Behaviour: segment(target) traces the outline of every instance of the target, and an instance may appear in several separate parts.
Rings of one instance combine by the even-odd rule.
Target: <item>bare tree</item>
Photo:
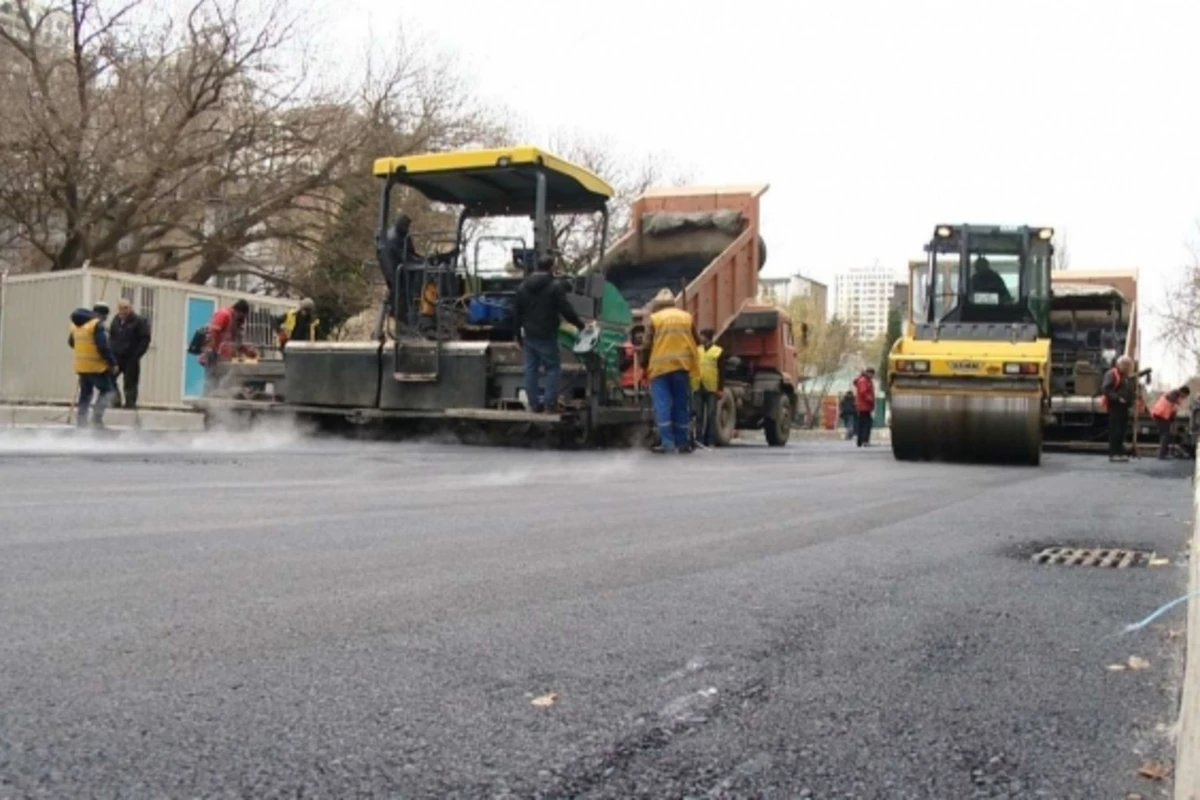
[[[1162,335],[1178,353],[1186,357],[1194,370],[1200,375],[1200,222],[1197,222],[1197,236],[1187,245],[1188,259],[1177,279],[1168,288],[1164,305],[1160,312]]]
[[[652,186],[679,185],[687,181],[685,173],[669,171],[665,157],[648,156],[635,160],[623,157],[611,141],[583,136],[560,134],[550,139],[548,150],[587,169],[613,186],[614,194],[609,204],[609,245],[628,229],[630,207],[635,198]],[[562,260],[568,272],[577,272],[597,258],[603,221],[598,215],[589,217],[579,216],[557,218],[554,227],[554,243],[562,254]]]
[[[293,64],[293,20],[284,13],[283,0],[269,0],[252,13],[236,0],[192,0],[182,17],[156,17],[152,0],[126,0],[123,6],[100,0],[61,0],[44,7],[16,0],[20,24],[15,31],[0,30],[6,124],[0,128],[0,217],[8,219],[44,269],[70,269],[86,261],[125,270],[205,282],[222,270],[255,272],[286,286],[294,276],[270,269],[284,260],[314,262],[331,247],[325,232],[349,212],[374,220],[360,194],[369,190],[371,157],[453,147],[481,134],[480,119],[448,70],[432,67],[392,40],[395,56],[371,66],[361,86],[317,90],[303,60]],[[358,238],[369,252],[373,229]]]
[[[1065,231],[1059,231],[1055,233],[1052,243],[1054,250],[1052,269],[1054,271],[1065,270],[1069,268],[1070,264],[1070,258],[1067,235]]]
[[[793,300],[789,307],[789,313],[797,327],[801,324],[807,325],[807,345],[798,352],[798,373],[802,379],[801,402],[811,425],[816,423],[821,399],[829,393],[836,373],[850,356],[862,350],[862,344],[856,336],[852,325],[837,317],[826,319],[823,312],[810,295]]]

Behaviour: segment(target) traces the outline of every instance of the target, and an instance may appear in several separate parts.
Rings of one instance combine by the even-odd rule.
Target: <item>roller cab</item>
[[[896,459],[1039,464],[1041,451],[1043,418],[1049,394],[1049,314],[1052,229],[1031,226],[939,225],[926,248],[927,261],[914,267],[910,282],[910,315],[905,332],[889,354],[887,379],[892,410],[892,446]]]

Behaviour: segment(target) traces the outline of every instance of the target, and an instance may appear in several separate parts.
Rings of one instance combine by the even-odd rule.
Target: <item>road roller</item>
[[[895,459],[906,461],[925,460],[1039,465],[1041,457],[1043,423],[1049,396],[1050,331],[1049,326],[1052,227],[961,224],[937,226],[926,248],[927,260],[915,266],[910,277],[910,312],[903,335],[889,352],[887,380],[892,419],[892,446]]]

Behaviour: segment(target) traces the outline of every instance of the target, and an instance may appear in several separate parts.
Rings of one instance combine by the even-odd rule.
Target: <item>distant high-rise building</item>
[[[36,2],[25,2],[31,20],[36,26],[39,22],[38,37],[41,43],[60,47],[68,45],[72,41],[73,29],[73,20],[70,12]],[[21,9],[18,0],[0,0],[0,27],[16,40],[23,40],[27,35],[27,28],[20,15]]]
[[[798,274],[786,277],[759,278],[760,299],[774,302],[785,308],[795,300],[805,297],[812,297],[822,320],[828,315],[828,285],[802,275]]]
[[[902,282],[896,282],[893,286],[893,291],[890,308],[898,312],[902,319],[907,315],[908,304],[909,300],[909,284]]]
[[[859,338],[865,342],[886,333],[888,312],[893,301],[896,283],[894,271],[881,265],[871,267],[855,268],[837,276],[835,280],[836,306],[835,314],[850,324]]]

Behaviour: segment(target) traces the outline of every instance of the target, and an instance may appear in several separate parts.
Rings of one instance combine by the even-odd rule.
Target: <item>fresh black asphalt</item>
[[[1145,460],[1117,466],[1090,455],[1048,454],[1040,469],[896,463],[885,446],[860,450],[837,441],[798,441],[781,450],[749,445],[686,457],[472,448],[440,443],[389,444],[299,440],[281,433],[106,441],[0,431],[0,797],[789,798],[1118,798],[1167,788],[1136,775],[1145,758],[1169,764],[1184,645],[1179,611],[1137,634],[1120,630],[1186,591],[1185,555],[1192,511],[1191,464]],[[1158,552],[1171,564],[1122,570],[1034,565],[1028,556],[1043,544],[1116,545]],[[1148,669],[1109,670],[1132,655],[1148,660]]]

